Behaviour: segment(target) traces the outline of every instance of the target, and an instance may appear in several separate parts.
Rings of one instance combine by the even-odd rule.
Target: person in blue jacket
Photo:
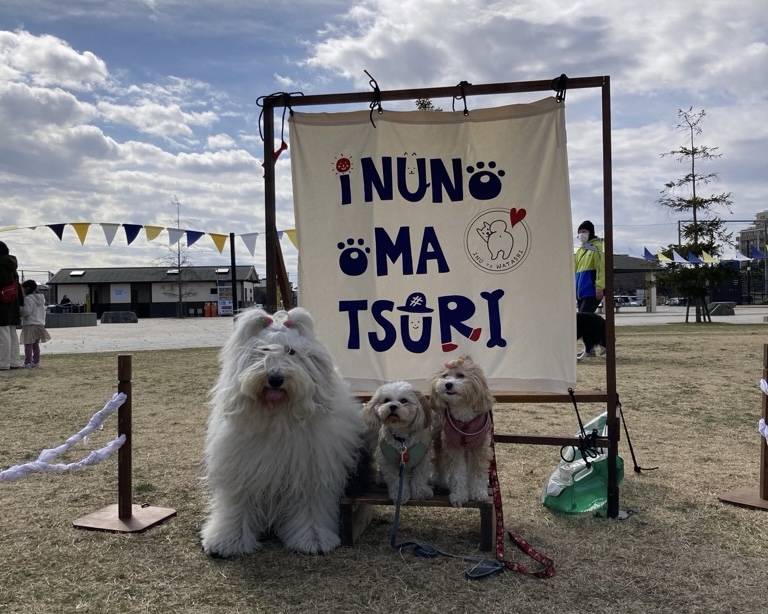
[[[605,271],[604,256],[602,240],[596,237],[593,222],[586,220],[580,224],[577,231],[579,240],[581,244],[574,256],[575,264],[575,276],[577,307],[580,313],[594,313],[604,296],[605,278]]]
[[[605,274],[604,255],[602,240],[596,237],[593,223],[587,219],[579,225],[577,235],[581,245],[574,255],[575,267],[575,278],[577,305],[577,336],[583,340],[586,349],[580,354],[576,356],[580,361],[587,356],[605,355],[605,323],[602,317],[595,313],[604,295]]]

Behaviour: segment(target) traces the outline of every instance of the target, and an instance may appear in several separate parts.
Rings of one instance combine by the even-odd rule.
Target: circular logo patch
[[[474,266],[487,273],[506,273],[512,271],[523,263],[530,250],[530,230],[525,222],[526,210],[513,208],[508,210],[500,209],[486,210],[469,223],[465,235],[465,252]]]

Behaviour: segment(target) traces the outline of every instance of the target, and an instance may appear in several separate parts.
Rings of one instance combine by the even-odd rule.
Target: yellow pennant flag
[[[209,233],[212,239],[220,254],[221,254],[226,243],[227,235],[223,234]]]
[[[150,241],[158,237],[159,235],[164,229],[163,227],[152,226],[148,226],[144,226],[147,241]]]
[[[291,242],[297,250],[299,249],[297,237],[295,229],[291,229],[289,230],[284,230],[284,232],[288,237]]]
[[[89,223],[71,223],[71,224],[75,230],[78,237],[82,245],[84,242],[91,224]]]
[[[660,251],[657,255],[659,262],[672,262],[674,261],[670,258],[666,256],[661,252]]]
[[[702,260],[706,263],[715,263],[719,261],[705,251],[702,251]]]

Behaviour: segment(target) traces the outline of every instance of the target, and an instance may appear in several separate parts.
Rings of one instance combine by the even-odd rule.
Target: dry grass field
[[[200,482],[202,446],[207,415],[206,396],[217,374],[216,349],[133,352],[133,502],[177,509],[178,515],[141,534],[120,534],[74,529],[72,521],[117,501],[117,460],[77,472],[59,475],[37,474],[16,482],[0,482],[0,611],[16,614],[79,613],[185,613],[376,612],[643,613],[764,613],[768,575],[768,513],[722,504],[717,497],[739,486],[759,485],[761,391],[759,387],[767,325],[688,325],[618,328],[617,347],[618,389],[639,465],[660,469],[635,474],[626,440],[619,443],[627,474],[621,486],[621,509],[636,512],[626,520],[558,514],[540,505],[540,491],[559,460],[559,449],[543,446],[497,445],[506,524],[555,561],[557,572],[552,579],[538,580],[508,572],[476,583],[462,578],[468,563],[449,558],[426,559],[391,552],[387,543],[393,508],[381,507],[357,546],[320,557],[295,554],[270,541],[261,552],[238,560],[213,560],[202,554],[197,536],[207,501]],[[35,459],[43,448],[54,447],[82,428],[117,390],[117,354],[43,355],[43,369],[0,374],[0,469]],[[398,538],[417,540],[460,555],[475,555],[480,526],[475,510],[403,508]],[[494,417],[499,432],[572,435],[578,427],[573,407],[566,405],[498,405]],[[84,445],[75,446],[60,462],[73,462],[115,437],[118,422],[114,417]],[[604,388],[604,359],[578,364],[578,388]],[[507,558],[536,565],[507,542]],[[603,411],[598,406],[579,406],[583,419]]]

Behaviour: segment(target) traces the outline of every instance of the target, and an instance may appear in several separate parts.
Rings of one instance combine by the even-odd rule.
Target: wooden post
[[[132,515],[132,393],[131,385],[132,373],[132,355],[118,355],[118,392],[126,393],[126,400],[118,411],[118,433],[126,437],[125,441],[118,451],[118,518],[122,520],[130,519]]]
[[[768,443],[764,437],[760,435],[760,475],[758,488],[750,487],[742,487],[719,497],[721,501],[744,507],[768,511]],[[768,382],[768,344],[764,344],[762,377]],[[762,418],[768,423],[768,396],[761,391],[762,409]]]
[[[126,394],[126,400],[118,410],[118,434],[127,437],[118,451],[118,504],[108,506],[74,521],[73,526],[80,529],[116,532],[141,532],[177,514],[175,509],[136,505],[132,501],[132,391],[131,387],[132,373],[132,355],[118,355],[118,391]]]

